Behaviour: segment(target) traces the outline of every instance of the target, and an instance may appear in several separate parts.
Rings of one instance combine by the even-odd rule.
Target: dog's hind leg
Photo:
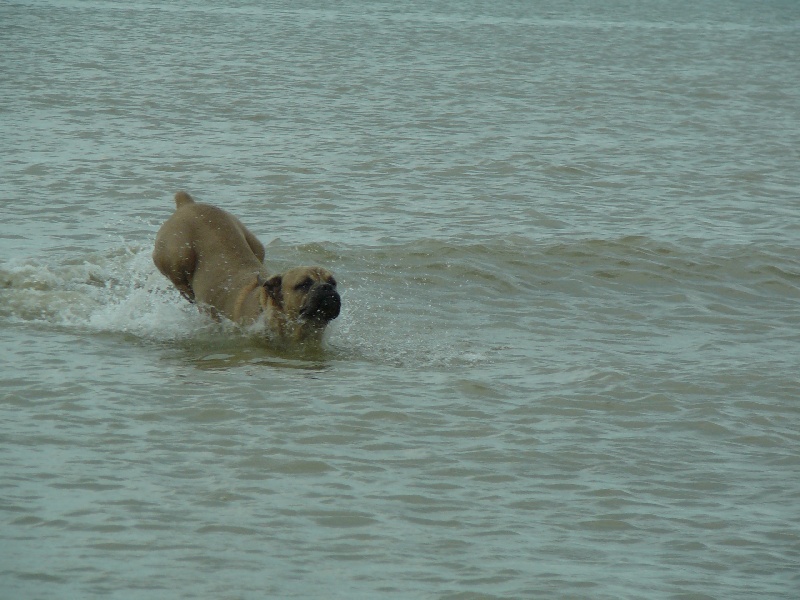
[[[153,260],[159,271],[167,277],[179,291],[183,297],[191,303],[195,303],[195,295],[191,283],[196,265],[196,253],[190,244],[175,244],[170,248],[166,248],[159,238],[156,245],[156,249],[153,254]]]

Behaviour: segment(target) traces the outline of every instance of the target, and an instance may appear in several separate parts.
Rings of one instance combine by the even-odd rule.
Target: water
[[[355,2],[64,2],[5,2],[0,8],[0,202],[0,337],[1,343],[0,598],[505,598],[796,598],[800,592],[800,459],[799,447],[800,151],[800,6],[795,2]],[[270,270],[317,262],[335,271],[345,305],[320,352],[280,351],[229,327],[208,321],[182,300],[150,262],[153,239],[179,188],[236,213],[265,243]]]

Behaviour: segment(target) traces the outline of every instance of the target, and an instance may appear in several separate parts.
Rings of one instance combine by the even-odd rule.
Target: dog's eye
[[[313,283],[312,279],[308,278],[305,279],[295,286],[295,289],[299,291],[306,291],[310,289],[313,284]]]
[[[331,286],[336,287],[337,283],[335,279],[332,277],[327,280],[327,281]]]

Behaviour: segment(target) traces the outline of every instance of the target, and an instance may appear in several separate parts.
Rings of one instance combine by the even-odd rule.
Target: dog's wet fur
[[[157,267],[175,286],[185,298],[216,318],[224,317],[241,325],[250,325],[263,319],[268,335],[277,340],[288,342],[320,341],[327,325],[340,314],[341,301],[336,282],[331,272],[321,267],[309,266],[291,268],[282,274],[268,276],[263,264],[265,253],[264,246],[235,216],[214,206],[198,203],[186,192],[180,191],[175,196],[176,211],[161,227],[156,236],[153,259]]]

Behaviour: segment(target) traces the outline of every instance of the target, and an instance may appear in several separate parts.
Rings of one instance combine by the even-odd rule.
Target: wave
[[[429,239],[377,248],[365,248],[360,261],[365,262],[364,270],[373,269],[372,276],[388,279],[403,277],[418,282],[446,286],[473,286],[492,287],[496,293],[512,293],[539,287],[549,281],[568,279],[599,285],[604,283],[640,286],[670,282],[679,287],[718,282],[733,286],[761,289],[793,295],[800,289],[800,250],[788,245],[712,244],[696,239],[666,241],[644,236],[624,236],[614,239],[587,238],[570,236],[550,236],[545,241],[517,235],[493,237],[473,241]]]
[[[657,310],[680,318],[701,319],[704,312],[765,320],[774,326],[776,318],[787,322],[800,295],[800,256],[794,247],[712,246],[701,240],[661,241],[638,235],[609,240],[563,236],[540,241],[520,235],[467,240],[424,239],[409,243],[364,246],[323,243],[292,245],[276,239],[267,246],[268,263],[273,272],[300,263],[324,264],[337,272],[344,304],[342,315],[331,325],[328,346],[336,357],[375,357],[388,362],[458,366],[490,362],[509,327],[543,327],[536,319],[557,318],[566,323],[594,321],[603,312]],[[150,246],[123,243],[104,252],[89,253],[80,259],[55,253],[0,262],[0,324],[59,328],[92,334],[122,334],[156,343],[240,338],[251,334],[210,320],[185,301],[152,264]]]

